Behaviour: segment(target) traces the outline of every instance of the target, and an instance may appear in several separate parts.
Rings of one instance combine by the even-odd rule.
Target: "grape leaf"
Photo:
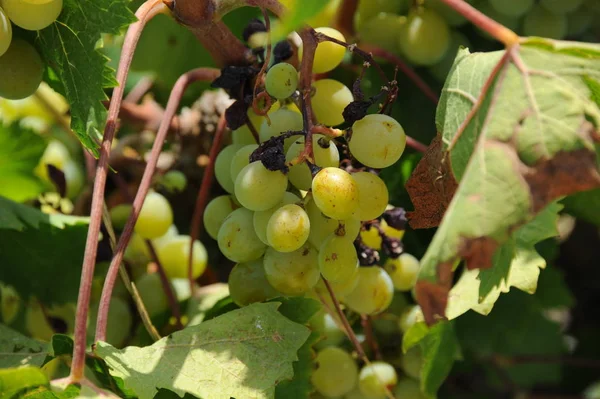
[[[23,127],[16,123],[6,126],[0,122],[0,195],[19,202],[34,198],[39,194],[43,192],[45,185],[33,172],[41,157],[44,152],[46,144],[42,137],[31,130]]]
[[[20,391],[30,388],[48,385],[48,377],[43,373],[41,369],[34,367],[24,367],[22,368],[11,368],[0,370],[0,392],[3,398],[21,397]]]
[[[297,352],[311,333],[307,327],[291,321],[276,311],[280,304],[274,303],[255,304],[225,314],[195,326],[188,327],[158,341],[151,346],[142,348],[132,347],[118,350],[103,342],[97,343],[96,354],[103,358],[112,370],[112,374],[123,379],[126,387],[132,389],[141,399],[152,398],[160,387],[170,390],[181,396],[186,392],[205,399],[237,397],[242,398],[273,398],[277,382],[293,377],[292,362],[298,360]]]
[[[36,43],[46,63],[56,78],[49,81],[52,87],[65,96],[71,107],[71,127],[84,146],[97,155],[97,141],[101,139],[105,121],[106,111],[102,101],[108,99],[103,89],[116,86],[114,71],[106,66],[107,58],[96,49],[103,33],[117,34],[136,19],[128,7],[129,0],[64,0],[63,10],[58,19],[49,27],[39,31]]]
[[[416,295],[429,325],[446,316],[446,308],[454,269],[462,259],[468,269],[490,269],[496,261],[504,265],[512,248],[502,246],[514,239],[515,230],[528,223],[551,202],[566,195],[600,186],[594,143],[597,139],[600,122],[600,108],[591,98],[592,93],[584,78],[591,76],[600,76],[600,46],[540,39],[525,39],[519,47],[506,51],[470,54],[467,50],[460,50],[444,88],[437,114],[437,122],[442,141],[442,164],[450,165],[450,173],[442,175],[441,179],[456,179],[459,184],[428,250],[422,260],[422,267],[416,287]],[[508,273],[505,269],[492,272],[496,281]],[[482,292],[490,290],[492,285],[484,285]]]
[[[48,348],[47,344],[34,340],[19,333],[0,323],[0,368],[7,368],[25,366],[42,366],[48,354]]]
[[[34,295],[45,305],[60,304],[76,301],[88,223],[88,218],[70,216],[58,214],[47,215],[34,208],[13,202],[0,196],[0,265],[0,281],[12,286],[24,300]],[[60,289],[56,288],[60,283]]]

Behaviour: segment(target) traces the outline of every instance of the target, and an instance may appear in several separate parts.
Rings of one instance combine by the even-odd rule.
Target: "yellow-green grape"
[[[255,212],[253,218],[253,223],[255,231],[260,240],[266,245],[270,245],[267,236],[267,226],[272,215],[279,209],[283,206],[289,204],[294,204],[300,201],[300,198],[294,194],[290,192],[286,192],[284,195],[283,200],[277,205],[268,210]]]
[[[399,53],[399,46],[397,36],[398,32],[406,22],[406,18],[397,14],[381,12],[375,16],[361,23],[357,33],[361,43],[365,43],[373,45],[386,50],[395,54]]]
[[[172,209],[167,199],[162,195],[156,192],[149,192],[145,199],[137,221],[135,225],[135,232],[145,239],[152,239],[157,238],[165,234],[173,222],[173,214]]]
[[[405,374],[413,378],[418,379],[421,377],[421,371],[423,360],[421,350],[418,346],[414,346],[409,349],[401,358],[401,367]]]
[[[406,309],[400,316],[398,323],[400,330],[405,333],[415,324],[424,320],[424,317],[420,306],[415,305]]]
[[[31,300],[25,314],[25,328],[31,337],[37,339],[44,341],[50,341],[54,333],[62,333],[69,334],[74,331],[74,326],[76,309],[76,305],[72,303],[68,303],[63,305],[51,307],[44,310],[37,300]],[[55,323],[61,326],[60,330],[55,331],[49,319],[53,319],[59,323]]]
[[[151,240],[153,245],[156,251],[160,247],[179,235],[179,231],[175,225],[171,225],[168,229],[166,233],[159,237]]]
[[[404,377],[400,379],[397,383],[393,393],[396,398],[409,399],[426,399],[427,397],[422,393],[420,389],[419,382],[413,379]]]
[[[166,189],[167,191],[175,193],[184,191],[187,185],[187,178],[183,172],[176,170],[171,170],[164,174],[160,180],[160,185]]]
[[[245,145],[256,144],[256,141],[248,125],[244,125],[237,129],[232,131],[231,135],[232,139],[232,143],[235,145]],[[256,129],[260,129],[260,125],[255,127]]]
[[[424,9],[420,10],[413,10],[409,15],[406,23],[399,32],[398,37],[400,48],[409,61],[417,65],[430,66],[440,61],[446,52],[450,43],[450,30],[445,20],[433,10]]]
[[[318,348],[324,348],[330,346],[337,346],[345,339],[345,332],[340,328],[341,322],[338,321],[332,316],[324,310],[320,310],[310,319],[310,327],[320,335],[320,340],[315,346]]]
[[[186,235],[180,235],[170,239],[161,245],[156,249],[159,260],[167,275],[170,279],[177,278],[188,278],[188,262],[190,250],[190,243],[191,237]],[[206,268],[208,257],[207,252],[204,246],[199,240],[195,240],[193,246],[192,273],[192,277],[195,279],[202,275]]]
[[[13,38],[9,47],[0,59],[0,91],[0,96],[9,99],[23,99],[33,94],[36,90],[42,81],[44,66],[42,59],[36,49],[29,43],[21,39]]]
[[[339,152],[334,143],[326,139],[324,135],[317,134],[312,135],[314,159],[315,164],[320,167],[337,167],[339,164]],[[312,175],[308,166],[304,161],[302,163],[291,166],[288,173],[289,180],[297,189],[308,191],[311,187],[312,179]],[[305,138],[300,138],[291,145],[286,154],[286,161],[290,162],[298,157],[304,149],[305,142]]]
[[[359,198],[359,204],[355,212],[355,216],[362,221],[366,221],[374,219],[382,215],[386,209],[389,199],[389,194],[385,182],[375,174],[367,172],[356,172],[358,173],[351,174],[358,186]]]
[[[265,77],[265,90],[273,97],[280,99],[285,99],[291,96],[297,88],[298,82],[298,73],[294,66],[290,64],[282,62],[274,65],[270,68]]]
[[[573,12],[583,4],[584,0],[540,0],[540,4],[545,8],[551,12],[557,14],[565,14]]]
[[[348,294],[354,290],[358,282],[358,268],[356,268],[355,271],[351,277],[347,279],[340,282],[328,281],[329,284],[335,295],[337,299],[341,301]],[[322,297],[325,298],[329,298],[330,294],[325,284],[323,279],[321,278],[318,282],[314,288],[314,291]]]
[[[257,236],[253,225],[253,213],[247,209],[243,208],[238,208],[228,215],[223,222],[217,237],[219,247],[222,253],[229,259],[235,262],[247,262],[258,259],[264,254],[266,246]]]
[[[382,239],[377,228],[372,226],[368,230],[364,230],[360,232],[361,238],[364,244],[374,249],[379,250],[381,249]],[[405,230],[398,230],[393,228],[389,226],[385,220],[380,220],[380,227],[388,237],[393,238],[401,239],[404,235]]]
[[[291,252],[296,250],[305,244],[308,238],[310,229],[310,223],[309,218],[305,210],[301,207],[295,204],[288,204],[281,207],[275,211],[269,220],[266,231],[268,244],[279,252]]]
[[[257,49],[266,46],[268,42],[269,38],[269,33],[267,32],[260,31],[254,33],[249,37],[247,41],[248,45],[251,49]]]
[[[317,258],[318,256],[317,250],[308,243],[295,251],[285,253],[279,252],[272,248],[268,248],[264,257],[264,265],[266,278],[273,287],[278,291],[287,295],[300,295],[312,289],[317,283],[320,277]]]
[[[249,158],[252,153],[258,148],[258,144],[249,144],[241,148],[236,152],[231,161],[230,172],[231,177],[234,182],[242,169],[250,163]]]
[[[404,151],[406,144],[406,135],[401,125],[394,119],[386,115],[380,114],[370,114],[355,122],[352,127],[352,135],[349,140],[349,148],[351,153],[358,161],[367,166],[379,169],[385,168],[395,163],[400,157]]]
[[[125,251],[124,258],[130,262],[136,265],[145,265],[150,261],[151,255],[148,249],[144,238],[134,232]]]
[[[311,185],[313,196],[313,200],[323,214],[334,219],[347,219],[351,217],[358,206],[358,187],[351,175],[347,172],[341,169],[333,167],[326,167],[318,172],[314,178]]]
[[[325,279],[333,282],[340,283],[346,282],[353,278],[358,267],[358,257],[353,244],[353,240],[345,236],[339,236],[333,233],[321,245],[319,251],[318,262],[321,273]]]
[[[347,394],[342,398],[347,399],[368,399],[360,390],[357,386],[356,388],[351,391],[351,392]],[[402,398],[400,399],[404,399],[406,398]]]
[[[143,303],[147,311],[150,316],[155,316],[166,311],[168,308],[168,300],[163,288],[163,286],[158,273],[153,273],[151,274],[145,274],[134,281],[135,285],[139,293]]]
[[[332,399],[349,393],[356,385],[358,376],[358,369],[354,360],[346,351],[336,347],[328,347],[319,351],[314,361],[313,371],[311,377],[311,381],[315,389],[321,394]]]
[[[331,126],[335,126],[344,122],[343,111],[353,100],[353,95],[349,88],[339,81],[332,79],[322,79],[313,83],[314,94],[311,100],[313,111],[318,122],[325,125]]]
[[[525,17],[523,24],[523,33],[527,36],[533,36],[544,37],[552,39],[561,39],[566,36],[568,29],[568,22],[566,16],[562,14],[556,14],[547,10],[547,9],[540,5],[536,5]]]
[[[243,145],[233,144],[226,147],[220,152],[216,158],[215,163],[215,171],[214,169],[215,176],[218,182],[224,190],[231,194],[234,193],[234,182],[231,177],[231,168],[232,160],[235,155],[237,151],[243,147]]]
[[[397,382],[397,374],[393,366],[386,362],[380,361],[375,361],[364,366],[359,373],[358,384],[360,391],[369,399],[384,399],[387,397],[386,393],[394,388]]]
[[[329,41],[324,41],[319,43],[318,43],[314,57],[313,68],[312,67],[313,72],[318,74],[330,71],[337,67],[342,61],[346,51],[345,47]],[[343,34],[335,29],[327,27],[322,27],[314,29],[318,32],[343,42],[345,42],[345,38]],[[300,51],[302,55],[302,47]]]
[[[401,291],[410,291],[415,285],[420,267],[420,261],[412,255],[407,253],[403,253],[397,259],[389,258],[385,263],[384,267],[392,279],[395,289]]]
[[[40,30],[48,26],[57,19],[62,10],[63,4],[63,0],[1,0],[1,4],[11,21],[20,27],[27,30]]]
[[[123,230],[124,227],[131,214],[132,210],[132,204],[119,204],[110,209],[109,212],[111,222],[114,228],[118,230]]]
[[[244,263],[238,263],[232,270],[229,276],[229,289],[232,300],[239,306],[245,306],[257,302],[261,302],[282,295],[271,286],[266,277],[263,265],[263,259],[256,260]]]
[[[0,56],[2,56],[8,49],[12,40],[12,27],[11,23],[9,19],[2,8],[0,6]]]
[[[0,283],[0,314],[2,322],[6,325],[10,325],[16,318],[18,314],[20,307],[21,300],[18,295],[16,291],[12,286],[8,286]]]
[[[123,299],[113,295],[110,302],[106,330],[106,337],[105,342],[117,347],[122,347],[125,343],[130,334],[133,321],[131,310],[129,304]],[[96,325],[96,319],[98,314],[97,303],[90,314],[90,326],[87,331],[95,329]]]
[[[262,122],[259,133],[261,143],[262,142],[266,141],[273,137],[278,136],[282,133],[289,131],[301,131],[303,127],[302,115],[286,108],[282,108],[269,114],[269,119],[265,118]],[[293,143],[297,138],[297,136],[293,136],[284,140],[284,151],[286,151]]]
[[[355,289],[344,298],[344,303],[353,311],[363,314],[372,315],[380,313],[388,308],[392,301],[394,294],[394,288],[392,280],[385,270],[376,266],[371,267],[363,267],[359,268],[358,284]]]
[[[237,207],[231,195],[223,195],[215,198],[209,202],[203,215],[204,228],[211,238],[217,240],[218,232],[224,220]]]
[[[361,226],[361,222],[353,216],[348,219],[338,220],[330,218],[324,215],[313,200],[309,200],[306,205],[306,211],[310,219],[311,227],[308,240],[316,247],[319,247],[328,237],[339,229],[341,224],[343,225],[345,236],[353,240],[357,237]]]
[[[533,6],[535,2],[534,0],[489,0],[490,4],[499,12],[506,15],[514,17],[520,17],[526,14]],[[568,0],[566,1],[562,0],[563,3],[575,3],[580,0]]]
[[[461,46],[467,48],[471,47],[470,41],[465,35],[458,31],[452,31],[451,36],[451,41],[448,49],[442,60],[429,68],[429,70],[439,81],[445,81],[454,63],[458,51]]]
[[[255,161],[244,167],[237,176],[235,183],[235,196],[241,205],[253,211],[261,211],[269,209],[281,202],[286,191],[288,182],[287,176],[280,171],[270,171],[263,165],[261,161]]]
[[[327,4],[318,14],[305,21],[306,24],[310,26],[328,26],[331,22],[333,18],[336,14],[340,4],[342,0],[330,0]],[[296,9],[303,6],[303,0],[282,0],[279,2],[288,9]]]
[[[403,14],[407,11],[409,4],[408,0],[360,0],[357,9],[354,20],[357,30],[360,31],[364,23],[374,18],[383,13],[394,14]]]

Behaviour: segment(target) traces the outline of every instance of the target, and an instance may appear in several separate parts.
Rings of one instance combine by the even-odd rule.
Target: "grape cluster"
[[[13,37],[13,30],[11,22],[24,30],[36,31],[46,28],[57,19],[62,10],[64,0],[0,0],[0,77],[0,97],[11,99],[21,99],[32,95],[40,84],[43,78],[44,64],[40,55],[33,45],[22,38]]]

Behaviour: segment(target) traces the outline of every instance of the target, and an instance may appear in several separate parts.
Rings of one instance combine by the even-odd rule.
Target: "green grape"
[[[190,243],[191,237],[186,235],[179,235],[172,238],[156,248],[158,258],[166,273],[170,279],[177,278],[182,278],[184,279],[188,277],[188,261],[190,249]],[[194,246],[192,264],[192,277],[195,279],[202,275],[206,268],[208,256],[205,247],[199,240],[195,240],[193,246]]]
[[[217,240],[218,232],[224,220],[233,210],[237,208],[231,196],[229,195],[223,195],[215,198],[208,203],[204,212],[203,217],[204,228],[211,238]]]
[[[127,247],[125,251],[124,258],[130,262],[136,265],[145,265],[150,261],[151,255],[148,249],[144,238],[134,232],[132,235]]]
[[[383,13],[383,12],[361,23],[357,33],[360,42],[373,45],[395,54],[399,53],[399,48],[397,36],[398,32],[406,21],[405,17],[390,13]]]
[[[421,372],[423,361],[421,350],[418,346],[413,346],[402,356],[401,361],[401,367],[405,374],[412,378],[419,379],[421,376]]]
[[[106,337],[105,342],[117,347],[123,346],[130,334],[133,321],[131,310],[128,303],[123,299],[113,295],[111,299],[108,313],[106,331]],[[90,325],[88,328],[88,332],[92,331],[96,328],[96,324],[98,313],[98,304],[96,303],[92,308],[89,319],[90,319]]]
[[[364,366],[359,373],[358,382],[358,386],[361,392],[369,399],[386,399],[386,392],[391,390],[397,384],[397,375],[393,366],[388,363],[381,361],[375,361]]]
[[[337,167],[339,164],[339,152],[334,143],[326,139],[324,135],[314,134],[312,137],[314,158],[315,164],[320,167]],[[293,185],[300,190],[308,191],[311,187],[312,179],[312,175],[308,166],[304,161],[302,163],[291,166],[288,173],[288,178]],[[291,145],[286,154],[286,161],[290,162],[298,157],[304,149],[305,142],[305,138],[300,138]]]
[[[11,43],[8,49],[0,58],[0,90],[0,96],[9,99],[23,99],[33,94],[36,90],[42,81],[44,66],[42,59],[36,49],[30,44],[22,39],[14,38]]]
[[[40,30],[48,26],[56,20],[62,10],[63,4],[63,0],[2,0],[1,4],[6,13],[13,23],[26,30]]]
[[[267,248],[264,258],[264,262],[265,274],[270,284],[278,291],[287,295],[299,295],[308,291],[316,285],[320,277],[318,265],[318,251],[308,243],[300,248],[292,252],[283,253],[279,252],[272,248]]]
[[[358,19],[361,23],[371,19],[382,13],[403,14],[408,9],[409,3],[407,0],[360,0],[357,9]],[[360,29],[361,28],[358,24],[356,28]]]
[[[254,33],[249,37],[247,41],[248,45],[251,49],[256,49],[264,47],[267,45],[269,38],[269,33],[260,31]]]
[[[352,241],[349,237],[332,234],[320,245],[318,260],[319,268],[324,278],[330,281],[338,283],[346,282],[353,278],[358,266],[358,257]]]
[[[299,202],[300,198],[294,194],[290,192],[286,192],[284,195],[283,200],[277,205],[268,210],[255,212],[253,218],[253,223],[255,231],[260,240],[266,245],[270,245],[267,238],[267,226],[272,215],[280,208],[285,205],[289,204],[293,204]]]
[[[175,225],[171,225],[167,231],[166,233],[159,237],[151,240],[155,248],[157,251],[159,247],[168,242],[179,235],[179,231]]]
[[[358,376],[358,370],[354,359],[345,351],[336,347],[328,347],[319,351],[314,361],[315,363],[311,377],[311,381],[315,389],[324,396],[333,398],[347,394],[355,387]]]
[[[217,237],[219,247],[222,253],[229,259],[235,262],[247,262],[258,259],[263,255],[266,246],[258,237],[255,232],[253,224],[253,213],[247,209],[243,208],[238,208],[228,215],[223,222]]]
[[[400,379],[397,383],[393,393],[396,398],[407,399],[426,399],[427,397],[422,393],[420,389],[419,382],[413,379],[404,377]]]
[[[445,81],[455,61],[458,51],[461,46],[467,48],[472,47],[469,40],[463,33],[456,31],[451,31],[451,41],[448,50],[441,61],[428,68],[431,73],[440,81]]]
[[[347,219],[351,217],[358,206],[358,186],[350,174],[343,170],[333,167],[326,167],[318,172],[314,178],[312,184],[312,188],[313,200],[323,214],[334,219]]]
[[[341,63],[345,55],[346,49],[345,47],[329,41],[325,41],[318,43],[314,57],[312,72],[316,74],[319,74],[331,71]],[[327,27],[321,27],[314,29],[318,32],[343,42],[346,40],[343,34],[335,29]],[[299,48],[300,59],[302,59],[302,47]]]
[[[25,328],[32,338],[46,341],[50,341],[54,333],[72,334],[74,330],[76,307],[75,303],[67,303],[63,305],[51,307],[43,309],[41,305],[36,299],[30,301],[25,314]]]
[[[269,209],[281,202],[286,191],[288,182],[287,176],[280,171],[271,171],[266,168],[261,161],[255,161],[244,167],[237,176],[235,183],[235,196],[241,205],[253,211],[261,211]]]
[[[356,217],[350,217],[349,219],[339,220],[334,219],[324,216],[323,214],[314,201],[312,200],[306,204],[306,210],[310,220],[311,226],[308,240],[316,247],[318,247],[332,234],[338,230],[341,224],[344,228],[345,236],[353,240],[356,238],[360,230],[361,223]]]
[[[8,49],[12,40],[12,27],[11,23],[9,19],[2,8],[0,6],[0,56],[2,56]]]
[[[552,39],[561,39],[566,36],[568,29],[568,22],[565,15],[555,14],[549,11],[540,5],[536,5],[525,17],[523,24],[523,33],[527,36],[531,36],[544,37]]]
[[[220,152],[216,158],[215,163],[214,173],[217,180],[223,189],[229,193],[234,193],[234,182],[231,177],[231,170],[232,160],[239,149],[243,148],[243,145],[233,144],[226,147]]]
[[[265,87],[267,92],[273,97],[280,99],[285,99],[291,96],[297,88],[298,82],[298,71],[290,64],[282,62],[274,65],[270,68],[265,77]]]
[[[500,13],[513,17],[520,17],[526,14],[533,6],[535,1],[533,0],[489,0],[490,4]],[[566,2],[572,2],[571,0],[563,1]]]
[[[358,282],[358,268],[356,268],[355,271],[351,277],[340,282],[328,281],[328,282],[336,297],[341,301],[348,294],[354,290]],[[321,278],[318,282],[314,288],[314,291],[320,296],[324,298],[329,298],[330,294],[325,284],[323,279]]]
[[[305,244],[308,238],[310,227],[310,222],[308,216],[303,208],[295,204],[287,204],[276,210],[271,217],[267,225],[267,240],[270,246],[280,252],[291,252],[296,250]]]
[[[399,46],[402,51],[409,61],[417,65],[431,66],[440,61],[446,52],[450,43],[450,30],[445,20],[432,10],[425,9],[423,10],[414,10],[409,14],[408,19],[398,34]]]
[[[406,309],[400,316],[398,323],[400,329],[404,334],[416,323],[425,320],[421,308],[417,304]]]
[[[389,195],[385,182],[375,174],[367,172],[357,172],[352,175],[358,186],[359,198],[358,200],[359,204],[355,212],[355,217],[362,221],[366,221],[374,219],[382,215],[388,205]]]
[[[452,8],[447,5],[441,0],[425,0],[425,6],[433,10],[439,14],[450,26],[457,27],[462,25],[466,23],[467,19],[461,14]],[[466,2],[472,4],[475,0],[466,0]]]
[[[401,291],[408,291],[412,289],[416,282],[418,273],[420,269],[420,265],[419,260],[412,255],[407,253],[403,253],[397,259],[389,258],[387,260],[384,267],[392,279],[395,289]]]
[[[358,387],[357,387],[351,391],[351,392],[347,394],[342,398],[347,399],[368,399],[365,395],[364,396]],[[406,399],[404,398],[397,398],[400,399]]]
[[[567,15],[568,27],[568,32],[567,36],[572,37],[579,36],[586,32],[591,26],[594,19],[594,14],[593,10],[589,9],[585,5],[572,12]]]
[[[187,179],[186,175],[182,172],[177,170],[172,170],[164,174],[160,180],[160,185],[170,192],[175,193],[184,191],[187,185]]]
[[[0,282],[0,314],[2,323],[6,325],[10,325],[16,318],[18,314],[20,307],[21,300],[18,294],[15,289],[11,286],[5,285]]]
[[[232,143],[235,145],[247,145],[256,144],[256,141],[248,125],[244,125],[236,130],[233,130],[231,134],[232,138]],[[260,125],[255,127],[257,130],[260,126]]]
[[[324,310],[320,310],[310,319],[310,327],[320,335],[320,340],[315,346],[318,350],[330,346],[337,346],[345,339],[345,332],[340,328],[341,322],[337,322],[336,319]]]
[[[352,127],[352,135],[349,140],[349,148],[352,154],[358,161],[367,166],[379,169],[390,166],[398,160],[404,151],[406,144],[406,135],[401,125],[394,119],[386,115],[380,114],[370,114],[355,122]]]
[[[314,93],[311,101],[314,114],[319,123],[330,126],[335,126],[344,122],[343,111],[353,100],[353,95],[349,88],[339,81],[331,79],[321,79],[313,83]]]
[[[231,161],[230,171],[231,177],[234,182],[242,169],[250,163],[249,158],[252,153],[258,148],[258,144],[249,144],[241,148],[236,152]]]
[[[286,108],[283,108],[269,114],[269,121],[266,117],[263,121],[259,131],[260,141],[263,142],[269,140],[271,137],[278,136],[282,133],[289,131],[302,131],[303,127],[302,115]],[[293,136],[284,140],[284,152],[293,144],[297,137]]]
[[[112,225],[117,230],[123,230],[127,221],[131,215],[132,209],[132,204],[119,204],[110,209],[109,213]]]
[[[145,199],[137,221],[135,225],[135,232],[143,238],[150,239],[157,238],[165,234],[173,222],[173,214],[172,209],[167,199],[157,192],[149,192]]]
[[[163,286],[158,273],[154,273],[150,274],[145,274],[135,280],[135,284],[143,303],[147,311],[150,316],[155,316],[166,311],[168,308],[168,300],[163,288]]]
[[[388,308],[392,301],[394,294],[394,290],[393,283],[389,275],[380,267],[375,266],[373,267],[363,267],[359,268],[358,284],[355,289],[344,298],[344,303],[353,311],[363,314],[371,315],[380,313]]]
[[[551,12],[555,14],[567,14],[573,12],[583,4],[584,0],[540,0],[540,4],[546,9]]]
[[[487,1],[483,1],[475,5],[481,12],[485,14],[489,17],[500,23],[512,31],[516,31],[520,29],[521,23],[521,18],[508,15],[499,12]],[[490,40],[496,40],[488,32],[484,31],[477,27],[477,32],[481,34],[484,37]]]
[[[245,306],[257,302],[261,302],[275,297],[282,296],[268,281],[265,275],[265,270],[263,266],[263,259],[256,260],[244,263],[238,263],[232,270],[229,276],[229,289],[232,300],[239,306]]]

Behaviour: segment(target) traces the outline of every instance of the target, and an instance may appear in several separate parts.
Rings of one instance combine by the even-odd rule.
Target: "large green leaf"
[[[46,305],[66,303],[76,301],[88,223],[88,218],[68,216],[57,214],[47,215],[34,208],[13,202],[0,196],[0,266],[0,281],[14,287],[23,299],[35,296]]]
[[[600,79],[600,46],[527,38],[520,46],[509,51],[470,54],[467,49],[460,51],[444,88],[437,115],[437,123],[441,141],[438,169],[446,171],[436,181],[421,182],[425,185],[446,186],[445,182],[458,181],[459,185],[447,208],[438,230],[423,259],[416,294],[429,324],[444,317],[453,271],[462,259],[469,269],[489,269],[499,262],[505,269],[490,271],[493,283],[481,287],[482,292],[490,291],[508,273],[507,260],[519,252],[510,243],[519,227],[527,224],[551,202],[565,195],[600,186],[600,176],[597,167],[594,138],[600,125],[600,108],[591,98],[591,89],[585,80]],[[413,198],[413,202],[418,208],[419,198]],[[489,87],[484,87],[491,75]]]
[[[277,311],[280,303],[251,304],[195,326],[191,326],[162,339],[150,346],[141,348],[131,346],[119,351],[103,341],[97,344],[96,353],[106,361],[114,375],[123,379],[126,386],[134,391],[141,399],[152,398],[161,387],[183,396],[186,392],[204,399],[229,398],[273,398],[276,384],[281,380],[293,378],[292,362],[298,360],[297,351],[309,337],[310,331],[307,327],[291,321]]]
[[[96,141],[101,138],[104,127],[106,111],[102,101],[107,99],[104,89],[116,85],[114,71],[106,66],[107,58],[96,49],[103,33],[117,34],[135,19],[128,7],[129,0],[64,0],[63,10],[56,22],[38,33],[37,41],[38,47],[52,72],[49,76],[56,77],[49,82],[55,89],[65,96],[71,107],[71,127],[85,147],[97,153]]]
[[[22,335],[0,323],[0,368],[7,368],[25,366],[42,366],[48,354],[48,345]]]

